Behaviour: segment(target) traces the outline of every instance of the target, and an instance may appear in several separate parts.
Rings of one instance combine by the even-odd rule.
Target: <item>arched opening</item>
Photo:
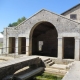
[[[58,46],[57,47],[58,43],[57,37],[58,37],[57,31],[54,25],[53,25],[49,22],[41,22],[43,23],[39,23],[34,29],[32,33],[31,40],[30,39],[31,44],[30,42],[31,48],[30,46],[31,49],[29,50],[32,50],[31,54],[33,55],[37,55],[46,56],[57,57],[57,54],[58,50],[57,48]]]

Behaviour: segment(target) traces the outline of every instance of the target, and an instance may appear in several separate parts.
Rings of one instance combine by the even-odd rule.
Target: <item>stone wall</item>
[[[77,14],[77,18],[78,19],[74,20],[80,22],[80,6],[78,6],[74,8],[63,14],[62,15],[70,19],[70,15],[73,14]]]
[[[27,66],[31,66],[34,65],[34,67],[32,67],[32,68],[36,67],[34,68],[37,68],[41,61],[38,57],[20,57],[22,58],[18,58],[14,60],[11,60],[1,64],[0,67],[0,79],[3,80],[3,78],[4,78],[11,75],[13,76],[16,71]]]
[[[79,23],[72,20],[68,19],[63,16],[59,15],[56,14],[45,10],[41,10],[41,11],[30,18],[28,19],[24,22],[16,27],[11,28],[7,28],[7,37],[11,37],[9,36],[14,37],[14,36],[17,37],[21,37],[19,36],[24,37],[25,35],[25,37],[29,38],[29,35],[32,28],[33,31],[36,26],[37,25],[42,22],[49,22],[53,24],[57,30],[58,33],[67,32],[75,32],[73,33],[78,32],[80,32],[79,25],[80,27]],[[23,35],[24,33],[24,36]]]
[[[31,55],[32,54],[31,50],[32,52],[32,38],[33,32],[37,25],[44,22],[48,22],[55,26],[56,29],[58,34],[58,57],[61,56],[60,58],[62,59],[62,50],[63,52],[62,47],[62,38],[65,37],[72,37],[76,38],[76,42],[75,45],[76,43],[75,47],[76,45],[75,50],[76,48],[75,53],[77,52],[76,58],[76,60],[78,56],[79,58],[79,54],[78,54],[80,51],[77,49],[79,49],[79,45],[77,47],[78,42],[79,43],[80,29],[80,23],[77,22],[67,18],[61,15],[56,14],[43,9],[44,10],[42,10],[28,19],[23,22],[17,26],[12,28],[9,28],[5,29],[4,34],[4,44],[3,44],[5,49],[4,52],[4,53],[8,53],[9,52],[8,49],[9,45],[8,47],[9,41],[9,37],[15,37],[16,41],[15,44],[16,42],[16,46],[15,50],[16,48],[16,53],[18,53],[18,38],[21,37],[26,37],[26,53],[27,55]]]

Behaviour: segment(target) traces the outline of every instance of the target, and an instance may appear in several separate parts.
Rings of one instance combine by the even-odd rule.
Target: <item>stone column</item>
[[[29,40],[29,55],[32,55],[32,37],[30,37]]]
[[[61,60],[62,60],[63,56],[63,49],[61,48],[63,48],[62,44],[63,46],[62,41],[62,37],[58,37],[58,59]]]
[[[75,60],[79,60],[79,38],[75,38],[75,56],[74,54]]]
[[[7,47],[8,47],[7,42],[7,28],[4,28],[4,32],[3,43],[3,54],[8,54]],[[8,38],[8,40],[9,40],[9,39]]]
[[[18,54],[21,54],[21,37],[18,37]]]
[[[26,38],[26,55],[29,56],[29,38]]]
[[[18,55],[18,38],[15,38],[15,55]]]
[[[9,45],[10,43],[9,42],[9,38],[5,39],[7,40],[6,43],[7,41],[6,46],[7,44],[6,48],[6,52],[8,53],[5,54],[9,54],[9,47],[10,49]]]

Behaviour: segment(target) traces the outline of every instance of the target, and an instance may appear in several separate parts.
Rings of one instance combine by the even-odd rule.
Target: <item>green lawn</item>
[[[42,75],[38,76],[37,75],[35,80],[61,80],[62,78],[62,76],[59,76],[47,73],[43,73]]]

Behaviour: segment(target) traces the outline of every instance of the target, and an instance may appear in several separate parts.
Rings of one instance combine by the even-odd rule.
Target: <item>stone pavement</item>
[[[80,80],[80,61],[76,61],[76,63],[75,61],[70,69],[63,78],[62,80]]]
[[[63,69],[65,70],[67,66],[68,65],[60,64],[55,64],[51,66],[53,68],[62,70],[60,69],[64,70]]]
[[[0,63],[1,63],[11,60],[18,58],[25,57],[27,55],[19,55],[9,54],[7,55],[0,55]]]
[[[0,63],[1,63],[11,60],[15,59],[13,58],[15,57],[4,56],[0,56]]]

